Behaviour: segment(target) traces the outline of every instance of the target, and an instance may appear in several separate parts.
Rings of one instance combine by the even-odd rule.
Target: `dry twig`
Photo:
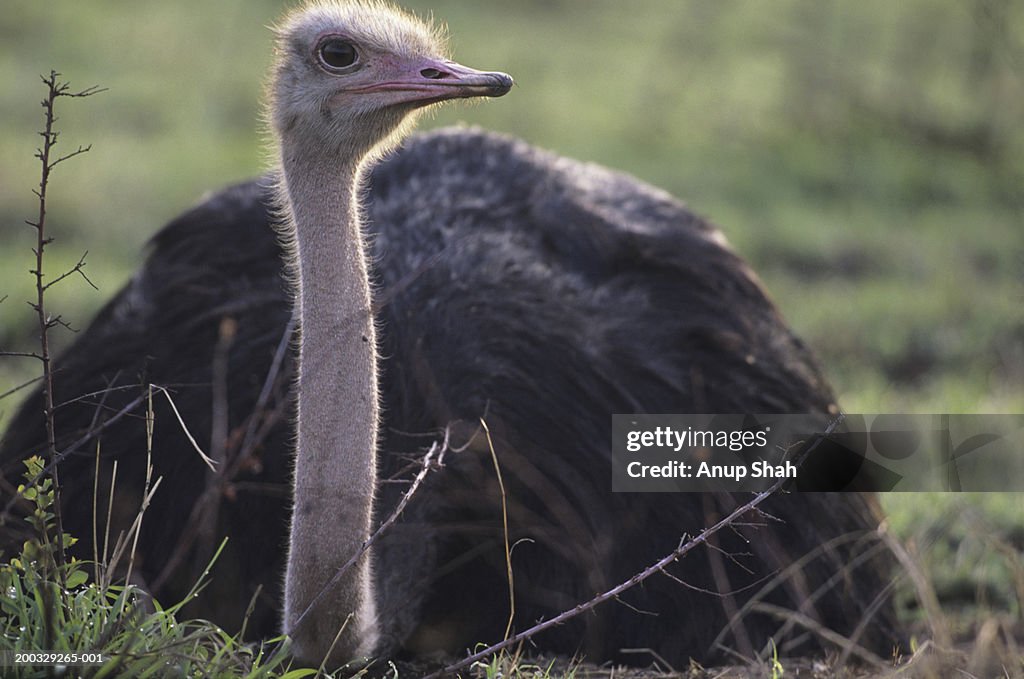
[[[64,155],[55,155],[54,150],[58,142],[59,132],[53,128],[58,119],[55,113],[55,102],[61,97],[84,98],[104,90],[94,86],[80,91],[72,91],[68,82],[59,81],[60,74],[51,69],[50,75],[40,77],[47,88],[47,96],[41,103],[44,110],[45,123],[44,130],[39,133],[44,141],[34,156],[41,161],[41,175],[38,189],[32,189],[38,200],[38,212],[35,220],[24,220],[36,231],[35,264],[31,272],[35,278],[36,299],[30,305],[38,318],[39,352],[3,352],[7,356],[25,356],[37,358],[42,364],[43,389],[49,471],[53,480],[54,500],[54,517],[58,544],[54,552],[58,566],[64,566],[65,558],[62,510],[56,446],[52,367],[48,332],[56,326],[71,328],[59,315],[51,316],[45,307],[45,293],[53,286],[74,274],[79,274],[92,288],[96,287],[84,272],[85,253],[71,269],[46,282],[44,272],[44,250],[54,239],[46,233],[47,192],[52,171],[61,163],[89,151],[91,146],[80,147]],[[58,577],[63,580],[66,569],[58,568]],[[43,537],[48,543],[48,538],[44,533]]]
[[[543,631],[562,624],[608,600],[617,598],[626,591],[660,572],[698,546],[708,544],[709,539],[723,529],[732,526],[745,514],[755,509],[765,500],[777,491],[788,481],[781,477],[766,490],[759,493],[718,522],[690,540],[684,535],[676,549],[647,568],[616,586],[548,620],[543,621],[520,633],[505,639],[425,677],[424,679],[437,679],[455,673],[504,649],[519,643]],[[841,413],[828,425],[819,439],[805,450],[794,462],[798,467],[815,450],[820,442],[832,434],[845,417]]]

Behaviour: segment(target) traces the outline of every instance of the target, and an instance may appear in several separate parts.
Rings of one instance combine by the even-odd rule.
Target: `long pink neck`
[[[367,553],[335,583],[328,585],[369,536],[376,479],[376,450],[379,413],[375,332],[365,252],[356,203],[357,164],[342,164],[325,156],[319,161],[284,144],[282,151],[284,178],[283,192],[294,221],[293,271],[297,273],[297,300],[301,331],[299,359],[297,441],[294,483],[294,503],[286,577],[284,629],[292,638],[294,652],[300,659],[320,661],[334,643],[331,659],[344,661],[373,652],[378,636],[371,564]]]

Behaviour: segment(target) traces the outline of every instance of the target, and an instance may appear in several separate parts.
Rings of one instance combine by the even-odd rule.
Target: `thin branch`
[[[153,591],[158,590],[175,572],[198,537],[208,513],[217,511],[215,504],[229,483],[236,490],[245,488],[266,494],[270,492],[271,484],[249,484],[235,482],[236,477],[249,462],[258,445],[265,437],[267,433],[284,415],[280,406],[270,410],[268,406],[275,387],[283,381],[281,371],[296,324],[296,314],[293,313],[280,339],[271,365],[252,413],[248,416],[245,433],[238,451],[227,464],[221,465],[215,477],[215,483],[209,481],[198,500],[194,502],[187,524],[188,528],[179,537],[170,557],[166,560],[161,571],[151,584]]]
[[[216,471],[216,463],[202,449],[189,430],[174,402],[169,392],[166,388],[156,385],[151,384],[149,388],[156,389],[163,393],[166,398],[184,433],[194,449],[198,454],[201,459],[211,471]]]
[[[45,246],[49,241],[45,234],[46,200],[50,172],[53,168],[50,159],[52,148],[57,144],[57,133],[52,129],[55,121],[54,104],[62,91],[67,89],[66,82],[63,86],[57,81],[58,73],[51,71],[49,78],[42,77],[48,89],[47,97],[42,103],[45,113],[44,145],[36,154],[42,165],[39,189],[35,194],[38,198],[38,216],[32,224],[36,231],[37,241],[34,251],[35,257],[35,267],[33,271],[36,281],[36,301],[33,305],[36,311],[40,333],[40,359],[43,365],[44,387],[44,412],[46,421],[48,457],[52,463],[57,457],[54,416],[53,382],[51,370],[48,332],[51,327],[50,319],[45,312],[44,297],[46,287],[43,281],[43,263]],[[59,547],[56,551],[58,564],[62,567],[66,561],[63,546],[63,525],[58,468],[54,463],[51,472],[55,495],[54,511]],[[60,568],[58,572],[64,574],[64,569]]]
[[[51,318],[45,311],[45,293],[52,283],[44,283],[44,258],[45,248],[53,239],[46,234],[46,211],[47,191],[52,170],[60,163],[87,152],[91,147],[79,147],[75,151],[53,159],[53,150],[57,143],[59,134],[54,128],[57,118],[55,114],[55,102],[61,96],[77,98],[90,96],[102,90],[95,86],[76,92],[71,91],[69,83],[59,81],[59,74],[51,69],[49,76],[40,76],[47,89],[47,96],[41,103],[44,110],[45,126],[40,134],[43,138],[43,144],[36,154],[41,163],[41,174],[38,189],[33,191],[38,200],[38,216],[28,224],[36,231],[35,264],[32,274],[35,278],[36,298],[32,306],[36,313],[39,330],[39,355],[29,354],[42,362],[43,376],[44,416],[46,421],[47,455],[50,462],[49,471],[53,481],[54,503],[54,520],[56,531],[57,548],[55,552],[58,566],[58,578],[62,585],[66,574],[63,523],[61,496],[57,459],[55,415],[53,391],[53,375],[49,342],[49,330],[58,325],[68,326],[59,317]],[[80,271],[84,263],[84,256],[71,271]],[[44,540],[48,540],[44,532]]]
[[[687,541],[684,536],[676,549],[647,568],[611,589],[548,620],[543,621],[520,633],[507,638],[427,676],[423,679],[437,679],[455,673],[504,649],[517,644],[541,632],[564,623],[608,600],[615,599],[624,592],[658,573],[662,573],[669,565],[683,557],[698,546],[707,544],[710,538],[725,528],[730,527],[743,515],[753,510],[787,483],[789,479],[783,478],[778,479],[766,490],[756,494],[752,499],[709,528]],[[831,435],[843,420],[845,415],[840,414],[828,425],[819,439],[799,456],[795,463],[799,467],[821,442]]]
[[[753,611],[765,613],[786,621],[798,624],[811,631],[818,636],[831,642],[843,650],[844,654],[851,654],[856,656],[861,660],[878,668],[886,667],[886,661],[868,650],[858,645],[842,635],[824,626],[806,614],[773,604],[762,601],[753,606]]]
[[[43,357],[39,353],[33,352],[0,351],[0,357],[21,357],[32,358],[42,360]]]
[[[41,375],[30,379],[4,392],[0,393],[0,400],[12,395],[17,392],[25,388],[30,386],[44,378]],[[5,354],[0,354],[1,355],[7,355]]]
[[[59,164],[76,156],[89,152],[91,149],[91,145],[89,145],[84,147],[80,146],[74,151],[58,158],[50,162],[49,167],[51,170]]]
[[[508,647],[519,643],[541,632],[564,623],[608,600],[616,598],[626,591],[658,573],[706,541],[745,513],[754,509],[772,494],[786,479],[781,479],[768,490],[762,492],[711,527],[689,541],[681,540],[679,546],[669,554],[627,580],[588,601],[578,605],[511,637],[505,639],[444,668],[444,669],[429,675],[424,679],[436,679],[456,672]]]
[[[214,464],[205,471],[205,488],[202,495],[203,510],[195,524],[199,539],[199,549],[202,554],[212,553],[217,541],[217,527],[220,511],[219,497],[229,479],[224,475],[228,470],[230,411],[228,391],[228,361],[230,349],[237,335],[237,322],[232,316],[223,316],[220,321],[211,369],[211,416],[209,454]]]
[[[303,611],[295,622],[292,633],[298,628],[309,613],[318,603],[327,591],[332,590],[342,576],[365,554],[372,545],[399,517],[430,471],[442,467],[445,454],[449,449],[449,442],[450,430],[446,427],[443,440],[439,443],[435,441],[424,455],[421,461],[421,469],[408,489],[403,495],[397,506],[388,517],[349,559],[346,563],[341,566],[332,577],[320,590]]]
[[[49,462],[40,474],[28,482],[25,486],[31,486],[36,484],[42,476],[51,473],[52,468],[74,453],[87,443],[98,438],[103,431],[133,411],[147,397],[144,391],[111,417],[107,419],[98,427],[93,428],[69,446],[60,451],[55,459]],[[0,519],[6,520],[10,515],[11,509],[22,500],[20,494],[14,492],[0,513]],[[71,403],[79,399],[72,399]]]
[[[293,312],[288,322],[276,348],[270,369],[265,380],[253,411],[258,414],[265,411],[282,366],[297,323],[297,312]],[[240,450],[240,457],[248,458],[255,447],[258,424],[258,418],[253,417],[249,419]]]
[[[512,567],[511,552],[509,540],[507,497],[500,466],[493,443],[490,430],[485,420],[482,416],[479,421],[484,431],[500,492],[502,518],[503,538],[510,609],[504,636],[506,638],[510,635],[513,625],[516,611],[515,602],[514,576]]]
[[[88,254],[87,250],[80,258],[78,262],[70,269],[45,285],[43,290],[47,290],[51,287],[57,284],[63,280],[77,273],[95,290],[99,289],[84,272],[83,269],[86,263],[85,260]]]

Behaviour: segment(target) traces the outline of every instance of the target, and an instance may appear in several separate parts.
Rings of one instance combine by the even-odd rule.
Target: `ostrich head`
[[[398,141],[415,119],[414,113],[428,105],[456,98],[505,95],[512,86],[512,78],[505,73],[476,71],[447,59],[442,33],[417,18],[377,0],[321,0],[310,3],[286,17],[277,30],[277,57],[269,88],[269,119],[274,132],[284,144],[306,154],[320,149],[328,153],[360,158],[384,152]]]

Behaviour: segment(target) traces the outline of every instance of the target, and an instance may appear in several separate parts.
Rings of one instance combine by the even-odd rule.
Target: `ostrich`
[[[406,132],[417,110],[428,104],[461,97],[502,96],[513,84],[508,74],[475,71],[443,58],[439,41],[431,30],[400,12],[373,4],[316,4],[287,19],[281,30],[271,84],[270,120],[280,154],[280,203],[286,213],[281,231],[295,279],[297,315],[300,327],[293,510],[285,579],[284,629],[292,638],[297,657],[324,658],[333,646],[337,661],[372,653],[378,642],[376,608],[369,559],[362,559],[318,601],[317,594],[369,536],[377,473],[376,458],[379,411],[377,345],[364,245],[356,193],[365,164],[395,145]]]
[[[208,442],[223,474],[210,477],[164,398],[158,398],[151,460],[163,482],[144,519],[138,568],[158,599],[174,600],[186,591],[222,534],[231,537],[208,587],[191,612],[237,628],[251,599],[250,632],[269,635],[283,622],[301,659],[320,662],[342,629],[331,662],[367,654],[454,652],[503,635],[509,615],[502,514],[508,515],[518,627],[557,613],[634,574],[735,504],[730,496],[611,494],[609,414],[619,412],[828,412],[835,398],[807,348],[789,331],[753,273],[728,247],[720,232],[662,191],[606,169],[565,159],[498,135],[463,128],[419,135],[377,164],[424,106],[459,96],[502,96],[512,83],[506,74],[476,72],[446,60],[436,34],[413,18],[377,2],[312,3],[283,22],[270,89],[269,117],[279,152],[279,172],[219,192],[172,222],[155,236],[146,263],[58,362],[55,390],[68,526],[91,557],[93,481],[97,481],[114,532],[129,525],[139,505],[147,450],[140,385],[166,387],[192,437]],[[724,646],[755,654],[771,638],[793,652],[815,648],[815,640],[754,606],[760,602],[788,608],[882,653],[892,638],[891,610],[884,602],[888,563],[871,538],[878,519],[873,497],[860,494],[802,494],[773,498],[767,519],[755,517],[713,546],[593,614],[535,638],[539,650],[636,662],[621,649],[649,647],[674,664],[714,658]],[[442,434],[453,440],[443,471],[432,475],[395,526],[319,600],[317,594],[395,503],[409,458]],[[14,415],[0,448],[5,480],[15,483],[20,459],[38,448],[43,430],[37,393]],[[294,308],[300,328],[297,357],[288,350]],[[504,492],[495,483],[492,448],[505,477]],[[116,491],[111,482],[112,460],[120,462]],[[294,507],[288,502],[294,449]],[[367,186],[362,211],[355,197]]]

